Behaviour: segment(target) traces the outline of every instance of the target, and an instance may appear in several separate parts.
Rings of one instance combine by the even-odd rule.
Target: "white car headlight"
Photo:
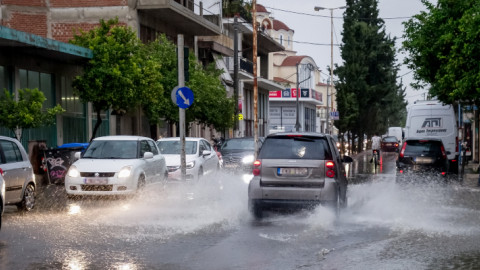
[[[186,163],[186,169],[190,169],[194,168],[195,164],[195,161],[191,161],[191,162]]]
[[[252,155],[247,155],[249,156],[245,156],[242,160],[242,163],[246,164],[251,163],[255,162],[254,161],[254,156]]]
[[[77,166],[71,165],[68,171],[68,176],[71,177],[79,177],[80,175],[80,173],[76,167]]]
[[[131,175],[132,167],[133,166],[127,166],[123,167],[119,172],[118,175],[119,178],[125,178],[130,176]]]

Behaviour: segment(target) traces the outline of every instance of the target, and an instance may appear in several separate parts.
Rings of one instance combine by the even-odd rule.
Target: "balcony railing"
[[[245,58],[239,58],[239,71],[243,71],[249,73],[249,74],[253,74],[253,62],[252,62]],[[226,65],[230,73],[234,71],[234,57],[224,57]]]
[[[205,19],[215,24],[220,26],[220,20],[221,22],[220,16],[219,14],[215,14],[211,12],[203,7],[203,3],[202,1],[198,1],[198,3],[195,3],[195,0],[175,0],[175,3],[176,2],[183,6],[187,8],[196,14],[201,16]]]

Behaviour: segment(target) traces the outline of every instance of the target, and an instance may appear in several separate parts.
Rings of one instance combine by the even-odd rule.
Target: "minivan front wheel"
[[[28,184],[26,188],[25,189],[22,200],[21,202],[17,204],[17,206],[18,210],[27,212],[32,210],[34,208],[35,204],[35,188],[32,184]]]

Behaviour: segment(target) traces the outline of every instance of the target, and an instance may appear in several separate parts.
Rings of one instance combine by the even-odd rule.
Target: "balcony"
[[[245,58],[240,58],[239,61],[239,72],[242,72],[247,73],[252,76],[253,76],[253,62],[252,62]],[[225,62],[229,72],[232,73],[233,73],[234,69],[234,57],[225,57]]]
[[[193,0],[138,0],[137,7],[141,24],[143,24],[153,28],[159,28],[172,29],[179,34],[183,34],[193,36],[213,36],[221,34],[221,26],[220,28],[221,19],[219,14],[212,14],[203,8],[203,2],[194,3],[196,2]]]

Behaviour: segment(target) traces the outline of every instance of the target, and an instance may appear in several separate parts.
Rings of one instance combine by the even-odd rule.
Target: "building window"
[[[280,35],[279,38],[280,44],[283,45],[283,35]]]
[[[33,89],[37,88],[44,93],[46,100],[43,105],[43,108],[50,108],[54,107],[56,103],[55,99],[55,95],[53,87],[53,75],[51,74],[43,73],[29,70],[19,69],[20,83],[20,88],[22,89],[26,88]]]

